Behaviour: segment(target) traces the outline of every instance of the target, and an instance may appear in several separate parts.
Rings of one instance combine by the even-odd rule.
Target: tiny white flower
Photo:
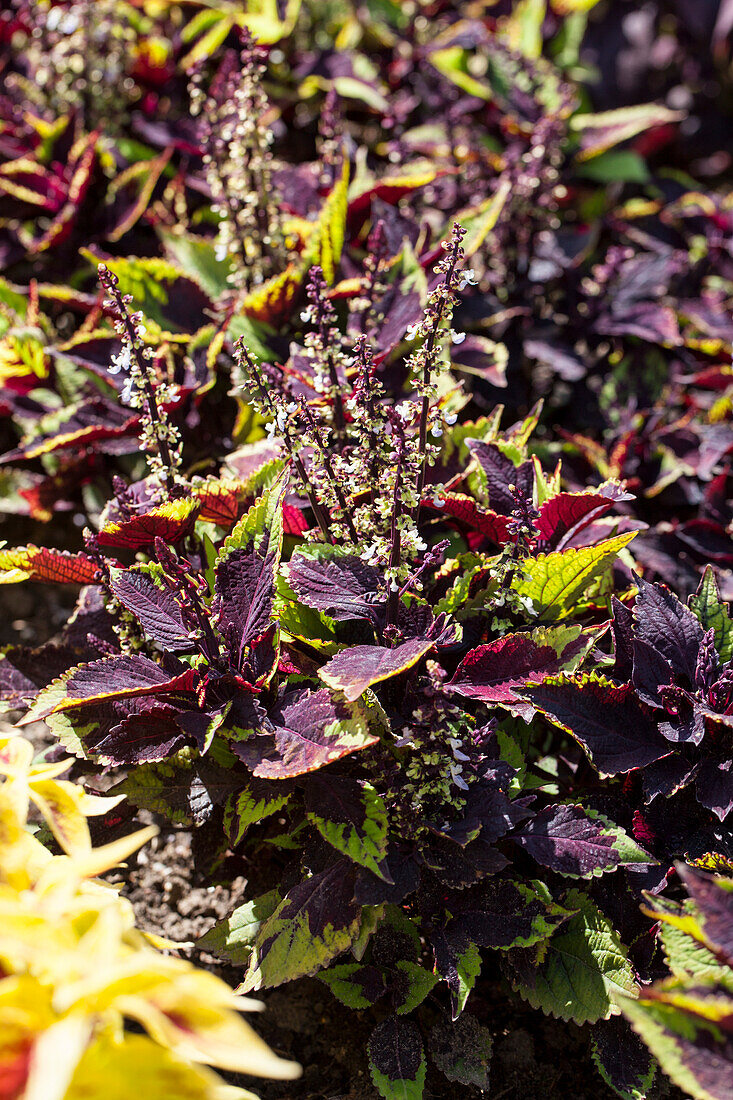
[[[463,790],[468,790],[468,786],[462,776],[462,768],[456,764],[451,764],[449,770],[453,784]]]
[[[108,368],[108,373],[115,375],[123,371],[127,372],[130,368],[131,364],[131,352],[129,347],[125,345],[122,349],[116,356],[112,356],[112,361]]]
[[[453,345],[458,345],[465,341],[466,337],[466,333],[451,330],[451,337]]]
[[[431,430],[431,435],[435,438],[441,438],[443,434],[443,429],[438,424],[434,424]]]
[[[445,505],[445,501],[436,495],[432,499],[432,503],[435,508],[442,509]]]
[[[446,413],[444,417],[445,423],[450,426],[454,425],[457,421],[458,417],[456,413]]]
[[[215,259],[220,262],[222,262],[227,258],[228,252],[228,248],[226,244],[222,242],[216,244],[214,249],[215,255]]]
[[[459,290],[464,290],[469,285],[476,285],[476,280],[474,271],[471,268],[462,272],[459,277]]]
[[[419,335],[421,328],[420,322],[408,325],[406,330],[405,335],[408,340],[414,340]]]

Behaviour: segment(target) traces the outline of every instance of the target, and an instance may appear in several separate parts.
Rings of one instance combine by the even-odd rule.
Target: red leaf
[[[144,513],[119,522],[108,523],[99,533],[99,543],[103,546],[135,549],[152,544],[157,536],[167,543],[174,543],[184,538],[192,532],[199,510],[199,500],[174,500],[155,507]]]
[[[308,527],[301,509],[293,505],[285,503],[283,506],[283,528],[284,534],[297,537],[301,536],[307,531]]]
[[[464,697],[499,703],[517,701],[512,689],[525,684],[532,678],[539,678],[558,669],[559,659],[553,647],[548,645],[539,645],[528,636],[519,634],[505,636],[493,642],[477,647],[464,657],[448,687]]]
[[[510,540],[507,528],[508,518],[488,509],[484,509],[468,496],[456,493],[439,491],[432,497],[425,497],[421,506],[451,517],[500,546]]]
[[[28,579],[54,583],[91,584],[96,579],[97,565],[85,553],[71,553],[59,550],[29,545],[25,547],[0,551],[0,574],[18,571],[20,575],[14,579],[21,580]]]

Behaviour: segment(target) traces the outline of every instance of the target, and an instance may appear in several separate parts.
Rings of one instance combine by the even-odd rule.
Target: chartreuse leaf
[[[307,817],[329,844],[355,862],[366,867],[381,878],[385,877],[380,867],[387,854],[388,817],[385,803],[370,783],[335,776],[323,781],[314,776],[306,795]]]
[[[315,227],[310,234],[303,259],[306,268],[316,264],[321,267],[327,284],[332,284],[341,255],[344,240],[348,199],[349,175],[349,159],[344,155],[341,174],[328,196]]]
[[[418,964],[410,960],[403,959],[396,963],[396,969],[404,982],[395,997],[395,1011],[401,1015],[405,1015],[413,1011],[428,995],[438,981],[439,977]]]
[[[452,1016],[455,1021],[460,1016],[464,1009],[470,993],[474,987],[481,970],[482,963],[480,950],[474,942],[470,941],[464,949],[457,953],[455,961],[455,976],[451,986],[451,996]]]
[[[635,996],[637,989],[633,968],[611,923],[587,896],[579,890],[570,890],[565,894],[564,905],[577,911],[552,937],[530,951],[516,952],[508,956],[508,973],[514,989],[534,1007],[561,1019],[584,1023],[605,1019],[615,1013],[615,999],[624,994]]]
[[[217,559],[217,566],[224,562],[235,551],[252,544],[257,548],[267,545],[281,550],[282,538],[282,500],[289,475],[284,469],[273,484],[263,492],[259,498],[240,519],[224,542]]]
[[[247,964],[255,941],[262,926],[276,910],[282,899],[278,890],[274,889],[240,906],[226,919],[218,923],[196,942],[199,947],[227,960],[236,965]]]
[[[361,909],[353,900],[353,877],[345,860],[340,860],[324,870],[299,883],[288,892],[271,915],[263,922],[254,939],[248,968],[239,991],[244,992],[273,987],[294,979],[316,973],[349,947],[357,938],[361,922]]]
[[[500,182],[495,193],[477,205],[463,211],[458,215],[457,220],[466,231],[463,245],[466,257],[470,258],[480,249],[489,234],[495,227],[511,191],[511,183],[508,178]]]
[[[468,71],[469,52],[456,44],[430,52],[430,61],[436,69],[469,95],[486,100],[491,99],[491,89],[470,75]]]
[[[275,612],[279,620],[281,631],[292,638],[307,642],[309,646],[330,655],[336,652],[338,646],[334,621],[323,612],[310,608],[298,600],[295,592],[289,585],[281,571],[276,578]]]
[[[713,628],[716,649],[723,664],[727,663],[733,656],[733,621],[730,617],[727,604],[722,602],[716,578],[711,566],[708,565],[695,595],[690,598],[689,605],[705,631]]]
[[[291,792],[281,784],[274,784],[251,777],[247,788],[229,796],[224,809],[224,827],[232,845],[236,846],[240,843],[250,826],[280,811],[289,800]]]
[[[334,996],[348,1007],[357,1010],[371,1007],[386,991],[383,977],[376,967],[362,965],[359,961],[329,967],[327,971],[318,975],[319,980],[328,986]]]
[[[539,618],[555,620],[564,618],[573,612],[576,604],[593,581],[610,567],[621,550],[635,537],[635,531],[615,536],[596,545],[540,555],[522,560],[522,574],[513,581],[512,588],[525,600],[533,615]]]
[[[401,1019],[392,1015],[377,1026],[373,1031],[368,1044],[368,1050],[371,1074],[375,1086],[384,1100],[422,1100],[426,1071],[426,1060],[422,1039],[417,1026],[412,1020]]]
[[[543,42],[542,27],[546,14],[546,0],[519,0],[514,6],[511,13],[502,23],[501,27],[502,33],[511,49],[518,51],[530,60],[535,60],[541,56]]]
[[[162,230],[161,235],[165,249],[184,274],[195,280],[214,301],[231,289],[230,277],[233,270],[233,263],[230,255],[220,260],[212,241],[205,238]]]
[[[733,990],[721,985],[700,985],[690,986],[671,979],[643,991],[638,1000],[619,998],[619,1006],[635,1030],[658,1060],[664,1072],[687,1094],[699,1100],[730,1100],[733,1075],[733,1045],[730,1032],[730,1021],[733,1016]]]
[[[720,962],[712,950],[686,929],[684,920],[689,917],[699,929],[695,915],[695,908],[692,902],[686,901],[679,909],[680,924],[672,924],[666,919],[666,914],[662,914],[659,934],[670,971],[677,978],[684,981],[709,982],[721,978],[733,986],[733,969]],[[677,905],[664,899],[666,904]],[[659,916],[658,909],[655,915]]]

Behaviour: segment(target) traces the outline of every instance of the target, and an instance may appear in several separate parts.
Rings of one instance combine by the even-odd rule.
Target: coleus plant
[[[620,999],[621,1008],[636,1031],[658,1059],[662,1068],[681,1089],[699,1100],[721,1100],[729,1094],[733,1060],[733,1044],[731,1040],[731,1000],[733,996],[733,881],[730,877],[712,876],[694,867],[678,864],[677,869],[690,897],[681,902],[663,896],[647,898],[646,911],[658,924],[659,936],[671,976],[645,989],[636,1001]]]
[[[523,697],[578,740],[602,776],[639,775],[645,803],[661,797],[670,798],[693,785],[697,802],[714,816],[708,820],[709,844],[714,848],[715,820],[724,824],[733,808],[733,775],[731,771],[731,730],[733,726],[733,629],[727,607],[721,600],[712,569],[708,567],[698,590],[685,607],[665,586],[637,579],[638,592],[631,609],[614,599],[615,660],[610,668],[598,671],[547,676],[540,685],[524,688]],[[664,829],[662,839],[671,835]]]
[[[632,612],[633,560],[669,581],[676,547],[695,544],[695,563],[730,564],[725,539],[728,457],[726,366],[705,367],[731,350],[724,315],[730,209],[722,198],[664,182],[643,203],[623,202],[587,174],[612,172],[611,145],[675,114],[656,106],[604,118],[578,113],[579,95],[538,53],[560,18],[543,4],[522,4],[514,16],[460,23],[452,4],[412,28],[390,6],[373,89],[363,78],[365,57],[350,49],[316,51],[299,69],[298,108],[330,89],[317,139],[319,162],[292,163],[281,139],[297,130],[286,95],[272,112],[262,93],[262,54],[233,35],[248,16],[237,4],[199,11],[181,36],[196,66],[228,42],[212,84],[196,73],[204,115],[182,155],[199,165],[164,183],[177,160],[160,155],[161,176],[127,175],[109,191],[133,201],[122,238],[93,233],[114,255],[106,256],[105,297],[40,287],[39,300],[86,318],[82,332],[62,342],[39,315],[34,289],[3,288],[11,341],[2,348],[12,387],[9,410],[24,431],[7,462],[65,461],[25,489],[48,516],[91,471],[65,459],[83,445],[113,492],[104,507],[86,505],[95,529],[77,554],[36,546],[0,551],[2,577],[87,584],[63,637],[39,651],[11,647],[0,662],[3,698],[43,718],[85,765],[126,770],[124,788],[137,803],[220,836],[220,847],[246,857],[253,897],[204,941],[243,968],[247,990],[317,971],[338,998],[378,1020],[369,1048],[374,1080],[384,1096],[420,1096],[431,1062],[450,1079],[486,1088],[491,1036],[465,1005],[481,969],[495,967],[529,1003],[561,1017],[593,1022],[597,1064],[617,1089],[642,1093],[654,1067],[615,1013],[615,996],[651,976],[648,925],[637,913],[641,887],[661,888],[671,856],[725,855],[726,718],[726,613],[709,574],[690,613],[662,588],[642,583]],[[577,712],[579,697],[630,716],[629,758],[605,760],[591,734],[533,694],[561,688]],[[542,394],[569,429],[560,469],[546,440],[531,444]],[[683,490],[684,521],[647,536],[659,493]],[[83,218],[53,191],[70,231],[66,249],[32,251],[35,274],[70,249]],[[343,104],[353,93],[389,125],[389,139]],[[233,379],[239,418],[212,405],[220,377]],[[626,400],[636,409],[664,402],[691,415],[670,425],[667,411],[620,416]],[[493,404],[500,387],[521,420],[503,433]],[[190,470],[228,458],[220,476],[194,477],[179,464],[181,442]],[[174,143],[171,125],[143,130],[160,150]],[[470,410],[452,371],[474,379]],[[460,223],[442,256],[436,241],[457,216]],[[365,28],[346,18],[344,41],[359,42]],[[272,32],[274,42],[296,15],[292,4]],[[630,1085],[623,1072],[632,1059],[642,1067]],[[684,592],[689,578],[676,569],[671,585]],[[229,458],[232,438],[251,444]],[[272,438],[252,444],[263,421]],[[723,397],[714,412],[704,386]],[[153,460],[144,478],[138,448]]]
[[[615,1012],[613,995],[637,990],[637,968],[604,906],[603,876],[623,876],[632,899],[641,885],[665,880],[654,856],[537,751],[523,690],[549,673],[577,674],[607,631],[615,561],[636,533],[608,514],[626,497],[618,483],[578,495],[561,491],[559,468],[548,475],[526,449],[537,414],[501,435],[497,418],[460,426],[442,408],[437,386],[459,284],[463,233],[456,228],[434,273],[439,277],[414,335],[423,341],[406,366],[417,381],[414,396],[393,407],[374,376],[369,346],[360,341],[355,381],[334,385],[325,354],[340,371],[338,343],[311,344],[311,401],[293,399],[290,376],[270,374],[241,346],[241,366],[290,462],[268,456],[246,485],[186,481],[180,470],[180,441],[155,388],[140,319],[106,268],[101,274],[124,348],[132,405],[141,409],[151,475],[137,486],[121,484],[82,554],[72,557],[31,549],[6,552],[6,571],[62,579],[66,569],[90,570],[93,580],[59,646],[38,654],[11,648],[0,663],[0,680],[8,703],[32,702],[24,721],[45,720],[64,746],[91,764],[128,770],[120,788],[137,804],[168,814],[175,822],[222,828],[222,846],[247,852],[263,890],[201,941],[245,968],[242,991],[262,989],[317,971],[344,1002],[358,1008],[374,1004],[381,1018],[368,1045],[373,1077],[383,1096],[421,1095],[427,1071],[424,1039],[437,983],[446,987],[445,1014],[457,1022],[449,1041],[427,1043],[435,1064],[450,1078],[485,1088],[489,1073],[490,1034],[463,1008],[480,972],[483,952],[496,951],[507,980],[530,1004],[566,1019],[597,1024]],[[313,312],[325,309],[317,271],[310,280]],[[271,853],[286,861],[273,882]],[[578,971],[566,971],[567,953],[578,959]]]
[[[566,450],[594,460],[578,477],[654,479],[632,506],[638,518],[658,527],[659,513],[646,494],[682,510],[683,519],[638,539],[639,559],[675,589],[688,589],[707,560],[731,567],[725,529],[730,445],[725,423],[709,423],[704,401],[689,421],[690,376],[721,396],[711,413],[725,421],[731,333],[725,309],[731,212],[721,196],[655,180],[665,196],[613,203],[599,181],[642,187],[650,173],[640,152],[617,143],[676,133],[680,112],[655,104],[592,115],[569,75],[577,72],[585,13],[573,12],[570,40],[560,13],[538,3],[483,21],[460,21],[450,5],[419,29],[403,26],[397,10],[384,9],[386,36],[375,56],[385,80],[369,108],[389,120],[390,140],[377,146],[362,123],[358,157],[345,139],[350,104],[364,94],[364,54],[339,47],[340,65],[326,48],[306,69],[296,93],[307,110],[320,161],[300,161],[276,136],[267,118],[280,111],[290,126],[286,87],[295,77],[272,64],[264,75],[262,55],[247,37],[212,64],[210,59],[247,24],[268,44],[288,33],[296,6],[283,18],[233,7],[216,19],[207,8],[196,14],[182,41],[194,43],[175,76],[165,72],[182,48],[177,39],[162,65],[161,85],[176,104],[187,99],[183,70],[193,71],[192,108],[204,107],[182,144],[163,117],[135,135],[149,141],[141,161],[129,162],[129,134],[111,156],[125,166],[108,202],[91,202],[112,219],[98,231],[79,207],[59,199],[65,217],[72,218],[99,247],[137,253],[134,257],[103,256],[135,296],[160,344],[160,373],[180,387],[177,419],[202,446],[190,461],[222,456],[250,417],[208,415],[201,398],[229,368],[229,351],[243,324],[265,358],[285,359],[293,341],[297,346],[289,364],[296,372],[309,334],[299,322],[310,264],[320,263],[335,303],[348,302],[350,333],[368,320],[378,366],[389,365],[396,344],[421,315],[420,283],[436,248],[436,233],[425,222],[462,220],[478,288],[466,298],[460,325],[468,334],[451,352],[452,364],[467,377],[479,410],[504,387],[509,407],[526,407],[528,396],[548,396],[574,435]],[[36,518],[76,502],[81,471],[68,458],[82,444],[91,455],[133,452],[137,425],[114,392],[86,391],[72,402],[61,365],[84,369],[118,352],[94,331],[48,348],[52,368],[40,389],[57,389],[69,417],[42,403],[29,418],[25,400],[10,403],[24,439],[5,456],[16,467],[43,461],[52,476],[23,473]],[[12,118],[10,172],[31,153],[55,157],[71,126],[43,139],[29,122]],[[166,34],[165,13],[134,17],[128,4],[111,5],[141,54]],[[43,292],[78,315],[89,311],[94,297],[47,285]],[[362,270],[364,244],[382,219],[382,244]],[[77,39],[84,33],[81,2],[69,13]],[[61,259],[65,271],[80,243],[74,235]],[[312,108],[315,93],[331,88],[323,112]],[[347,20],[349,42],[358,43],[364,31]],[[34,255],[33,273],[49,260],[50,248]],[[19,3],[24,34],[35,16]],[[590,423],[606,446],[581,436]],[[409,251],[416,261],[411,271],[397,271]],[[556,61],[539,56],[545,38]],[[87,472],[103,475],[109,456]],[[62,8],[37,13],[40,24]],[[285,47],[298,52],[297,34]],[[155,37],[149,20],[162,20]],[[210,221],[219,222],[214,246]],[[76,270],[77,283],[91,272]]]

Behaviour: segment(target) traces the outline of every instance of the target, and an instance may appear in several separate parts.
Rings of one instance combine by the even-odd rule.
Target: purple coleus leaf
[[[527,806],[531,799],[510,799],[506,793],[511,777],[515,774],[514,770],[503,762],[496,762],[494,767],[487,766],[480,781],[471,785],[463,800],[464,804],[462,813],[448,823],[429,822],[431,831],[437,835],[446,838],[463,847],[480,835],[483,841],[492,843],[504,836],[514,827],[533,815]]]
[[[420,862],[432,871],[442,883],[448,887],[460,890],[468,886],[472,886],[488,875],[494,875],[505,869],[509,864],[508,858],[480,836],[470,846],[463,848],[444,838],[438,836],[432,843],[424,845],[419,853]]]
[[[511,840],[521,846],[537,862],[557,873],[577,877],[588,877],[610,871],[629,863],[656,862],[648,856],[617,827],[600,815],[587,812],[578,805],[561,805],[546,807],[511,836]]]
[[[131,570],[112,571],[111,588],[116,598],[138,621],[148,636],[166,649],[175,652],[190,650],[193,646],[188,629],[183,620],[181,609],[176,599],[176,591],[164,582],[159,583],[143,573]]]
[[[729,757],[725,759],[707,759],[700,762],[694,773],[696,794],[699,802],[717,816],[723,822],[733,809],[733,760]]]
[[[369,1040],[368,1049],[371,1074],[377,1088],[382,1096],[397,1097],[418,1097],[422,1095],[426,1072],[426,1061],[422,1038],[416,1023],[412,1020],[392,1015],[376,1026]]]
[[[698,654],[702,644],[704,633],[701,625],[693,613],[686,607],[663,585],[649,583],[638,577],[637,582],[639,590],[634,607],[635,637],[645,642],[665,658],[676,672],[686,676],[690,684],[694,683]]]
[[[243,670],[245,648],[256,639],[262,639],[271,625],[275,588],[275,577],[281,553],[283,536],[282,505],[286,480],[282,477],[242,519],[223,545],[215,570],[215,596],[212,609],[217,627],[225,641],[232,661],[236,668]]]
[[[324,612],[335,621],[366,619],[376,623],[380,618],[386,603],[386,594],[383,574],[377,568],[366,563],[355,555],[345,554],[329,560],[318,561],[296,552],[291,559],[288,569],[288,581],[300,601],[311,608]]]
[[[37,649],[18,646],[9,647],[4,654],[0,655],[0,703],[4,709],[19,709],[30,706],[41,690],[79,661],[80,654],[76,649],[66,645],[46,645]]]
[[[233,750],[252,770],[255,776],[271,779],[286,779],[314,771],[345,756],[374,744],[379,738],[370,734],[364,717],[333,697],[326,688],[314,692],[299,690],[292,692],[268,713],[269,729],[266,734],[252,737],[245,741],[232,743]]]
[[[237,668],[242,668],[245,646],[264,634],[270,623],[273,607],[276,558],[274,553],[262,555],[252,542],[248,545],[232,552],[216,569],[216,624],[226,643],[232,660]]]
[[[434,954],[436,972],[447,982],[450,990],[453,1019],[461,1012],[470,988],[480,966],[479,947],[502,950],[527,946],[551,936],[557,927],[569,918],[572,912],[552,902],[548,889],[537,882],[529,883],[502,878],[496,878],[467,891],[462,890],[447,899],[445,908],[453,914],[445,928],[432,930],[428,938]]]
[[[593,1060],[602,1078],[619,1096],[636,1097],[646,1096],[655,1076],[657,1065],[649,1050],[621,1016],[599,1021],[592,1029],[591,1042]]]
[[[464,697],[499,704],[517,702],[517,697],[513,689],[520,687],[532,680],[540,680],[546,675],[559,670],[562,663],[553,646],[539,645],[526,634],[508,635],[472,650],[462,661],[446,690]]]
[[[526,946],[550,936],[557,927],[571,916],[572,912],[552,902],[548,889],[537,882],[531,883],[502,878],[465,894],[460,894],[450,900],[448,907],[454,915],[446,927],[447,943],[455,948],[462,940],[474,942],[481,947],[504,950],[520,946]]]
[[[358,699],[367,688],[405,672],[419,662],[436,645],[432,639],[414,638],[392,649],[383,647],[366,645],[347,648],[338,654],[319,670],[319,676],[332,688],[342,691],[347,700],[352,702]]]
[[[173,675],[151,660],[141,655],[119,655],[77,666],[59,680],[55,681],[40,694],[34,706],[25,718],[24,722],[38,720],[56,712],[127,697],[194,692],[199,683],[199,673],[180,664],[180,670]]]
[[[162,760],[173,754],[187,742],[188,738],[176,721],[177,709],[163,704],[151,703],[151,705],[138,713],[129,713],[94,745],[94,756],[100,763],[117,766],[147,763]]]
[[[639,637],[634,636],[632,644],[633,662],[631,680],[639,696],[643,701],[651,706],[659,707],[663,705],[660,689],[672,683],[673,669],[668,660],[653,646]]]
[[[516,499],[508,487],[513,485],[522,498],[531,498],[534,479],[534,469],[531,461],[526,461],[517,466],[505,456],[497,445],[476,440],[467,440],[467,445],[471,453],[478,463],[486,479],[489,497],[489,507],[502,515],[510,515],[516,506]]]
[[[525,686],[520,694],[547,717],[574,737],[586,751],[597,770],[606,776],[624,773],[644,767],[668,755],[672,748],[659,731],[652,712],[641,702],[630,684],[619,686],[594,674],[561,675],[545,680],[542,684]]]
[[[614,647],[614,664],[610,673],[613,679],[623,682],[631,681],[633,668],[633,627],[634,623],[632,611],[613,595],[612,600],[613,619],[611,625]]]

